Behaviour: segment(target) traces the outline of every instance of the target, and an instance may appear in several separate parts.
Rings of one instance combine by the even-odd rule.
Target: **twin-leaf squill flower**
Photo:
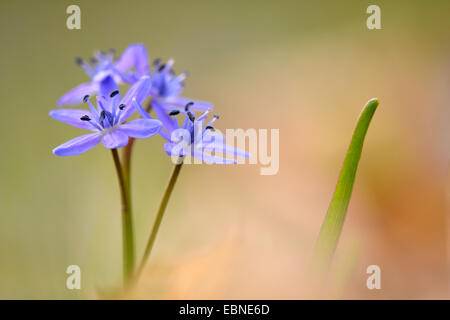
[[[89,100],[89,95],[84,96],[84,101],[90,106],[90,111],[78,109],[62,109],[52,110],[49,115],[57,120],[61,121],[76,127],[88,130],[94,132],[73,139],[55,148],[52,152],[59,156],[69,156],[81,154],[89,150],[102,142],[106,148],[113,149],[122,147],[128,144],[128,137],[139,138],[147,138],[157,133],[161,129],[162,123],[158,120],[145,118],[125,122],[136,110],[131,102],[132,100],[142,102],[147,98],[151,83],[149,76],[144,76],[130,88],[122,100],[119,91],[110,77],[106,81],[111,85],[102,87],[102,90],[112,89],[107,96],[97,96],[97,109]]]
[[[184,81],[187,76],[187,72],[181,73],[180,75],[176,75],[173,70],[174,60],[170,60],[165,64],[161,64],[160,60],[156,59],[153,64],[154,69],[151,73],[152,85],[150,92],[150,95],[152,99],[152,106],[159,118],[161,112],[169,112],[174,109],[183,110],[185,105],[193,100],[195,103],[192,107],[192,111],[203,111],[210,110],[214,107],[209,103],[181,97],[180,96],[184,88]]]
[[[117,61],[114,60],[114,53],[112,50],[107,53],[99,52],[95,52],[95,58],[92,58],[89,63],[79,58],[76,59],[77,64],[80,65],[91,79],[91,82],[83,83],[71,90],[61,97],[57,102],[58,106],[80,104],[83,100],[84,96],[93,94],[97,92],[101,95],[106,95],[106,92],[101,92],[103,82],[108,80],[110,76],[116,84],[125,83],[132,85],[144,75],[149,75],[148,55],[144,44],[133,44],[128,47]]]
[[[189,155],[199,160],[209,164],[233,164],[237,163],[235,157],[250,158],[249,153],[225,144],[225,140],[223,135],[214,129],[213,124],[220,116],[214,115],[212,119],[203,127],[204,123],[210,111],[205,111],[202,115],[197,118],[194,113],[189,110],[195,103],[191,102],[186,105],[184,110],[173,110],[168,114],[164,114],[160,119],[164,127],[158,132],[167,142],[164,146],[165,151],[169,156],[178,157],[182,157]],[[150,115],[145,111],[137,100],[133,98],[133,104],[141,116],[145,119],[152,119]],[[180,126],[176,117],[181,114],[184,114],[184,120],[182,126]],[[234,157],[227,159],[226,155]]]

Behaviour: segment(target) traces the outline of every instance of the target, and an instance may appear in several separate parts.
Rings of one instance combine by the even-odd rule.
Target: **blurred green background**
[[[0,127],[2,150],[0,161],[0,298],[96,298],[98,290],[110,290],[121,283],[121,236],[118,186],[110,153],[100,146],[79,157],[59,158],[51,153],[51,149],[83,132],[53,120],[47,115],[62,94],[88,78],[74,63],[74,57],[90,58],[94,50],[115,48],[119,55],[130,43],[144,42],[152,58],[174,58],[176,71],[190,71],[184,96],[212,102],[222,116],[217,128],[280,128],[280,170],[276,176],[260,176],[258,164],[222,167],[202,165],[184,167],[156,243],[154,254],[139,285],[128,297],[139,298],[297,298],[312,297],[303,273],[334,188],[354,123],[365,102],[375,96],[382,101],[368,134],[343,237],[336,256],[343,261],[355,261],[348,276],[338,275],[344,267],[336,266],[338,289],[326,297],[361,298],[448,298],[448,208],[445,197],[448,192],[450,49],[450,1],[105,1],[2,1],[0,5],[2,123]],[[133,163],[133,192],[138,253],[142,251],[172,164],[162,149],[163,139],[156,137],[137,143]],[[382,291],[369,291],[365,286],[367,265],[378,264],[382,270]],[[372,3],[381,6],[382,30],[367,30],[365,9]],[[67,290],[65,269],[73,263],[82,269],[82,290]],[[81,30],[66,29],[66,8],[73,3],[81,6]]]

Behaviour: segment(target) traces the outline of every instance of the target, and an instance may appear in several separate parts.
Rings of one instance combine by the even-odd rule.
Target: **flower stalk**
[[[339,240],[351,196],[358,165],[361,155],[365,137],[372,118],[379,104],[379,99],[371,99],[363,109],[357,122],[337,184],[336,188],[324,221],[320,230],[312,256],[311,267],[321,273],[326,273],[332,261],[333,256]]]
[[[183,158],[180,158],[180,162],[174,165],[174,167],[165,191],[158,210],[154,224],[144,252],[143,257],[137,271],[136,276],[137,277],[139,276],[144,268],[153,248],[158,231],[160,226],[168,203],[183,164]]]
[[[122,225],[123,247],[123,269],[124,283],[126,284],[130,279],[133,273],[135,264],[135,251],[133,227],[132,214],[131,209],[130,198],[129,194],[124,177],[124,176],[117,149],[113,149],[111,150],[116,170],[118,176],[120,192],[121,196],[122,214]]]
[[[125,183],[130,201],[129,202],[130,206],[131,204],[131,160],[132,152],[136,138],[129,138],[129,140],[128,144],[124,147],[123,154],[123,171]],[[151,102],[150,100],[145,110],[150,113],[151,107]]]

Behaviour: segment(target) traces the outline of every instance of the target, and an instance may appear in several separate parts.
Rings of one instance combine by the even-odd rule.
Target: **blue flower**
[[[111,78],[107,82],[111,84],[110,88],[113,89],[108,96],[97,96],[97,109],[89,100],[89,95],[84,96],[84,101],[90,106],[90,111],[78,109],[59,109],[50,111],[50,116],[55,119],[73,126],[95,132],[73,139],[55,148],[52,152],[59,156],[69,156],[81,154],[89,150],[102,142],[106,148],[113,149],[122,147],[128,144],[128,137],[139,138],[147,138],[157,133],[161,128],[162,124],[159,120],[147,119],[139,119],[125,122],[136,110],[130,101],[136,101],[143,102],[146,98],[151,85],[150,77],[145,76],[133,85],[122,99],[119,91]]]
[[[180,95],[184,88],[184,81],[188,74],[186,72],[176,75],[172,68],[175,60],[170,60],[165,64],[161,64],[160,59],[155,59],[153,64],[154,72],[151,72],[152,86],[150,91],[150,95],[152,99],[152,106],[157,113],[163,111],[168,112],[174,109],[183,109],[186,104],[192,101],[195,102],[190,110],[201,111],[211,110],[214,107],[209,103],[201,101],[196,101],[191,99],[180,97]]]
[[[128,47],[117,61],[114,60],[114,53],[111,49],[108,53],[96,52],[95,57],[90,60],[91,64],[77,57],[76,63],[81,66],[91,79],[91,82],[83,83],[71,90],[64,95],[58,100],[57,105],[61,106],[69,104],[74,105],[81,103],[86,94],[90,95],[100,91],[100,95],[105,95],[105,92],[101,92],[104,82],[110,78],[117,84],[124,83],[133,84],[145,75],[149,75],[148,55],[144,44],[133,44]],[[134,68],[134,72],[130,70]]]
[[[189,110],[193,103],[191,102],[186,105],[184,110],[173,110],[168,114],[162,112],[160,119],[163,125],[163,129],[158,132],[167,142],[164,146],[166,153],[171,156],[178,157],[189,155],[193,157],[209,164],[233,164],[237,163],[235,157],[250,158],[249,153],[225,144],[225,138],[219,131],[214,129],[213,124],[220,116],[214,115],[212,119],[203,127],[204,123],[208,116],[209,110],[205,111],[202,115],[197,118],[194,113]],[[141,116],[145,119],[152,119],[152,117],[145,111],[137,100],[133,98],[133,104]],[[184,115],[183,125],[179,126],[177,116],[181,114]],[[226,158],[231,155],[235,158]]]

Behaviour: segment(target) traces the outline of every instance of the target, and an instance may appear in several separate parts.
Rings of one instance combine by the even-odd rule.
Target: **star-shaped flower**
[[[194,105],[193,101],[186,105],[184,110],[173,110],[168,114],[163,113],[159,118],[163,124],[163,128],[158,132],[167,142],[164,146],[166,153],[171,156],[178,157],[182,157],[189,155],[206,163],[211,164],[237,164],[236,157],[250,158],[250,154],[245,151],[238,149],[226,144],[224,135],[214,129],[213,124],[220,117],[216,114],[204,127],[204,123],[210,111],[205,111],[202,115],[197,118],[194,113],[190,111],[190,107]],[[145,119],[152,119],[150,115],[145,111],[137,100],[133,98],[133,103],[139,114]],[[184,123],[180,126],[177,119],[179,114],[184,115]],[[233,158],[229,158],[225,156],[233,156]]]
[[[97,96],[97,109],[89,100],[89,96],[85,94],[84,101],[90,106],[90,111],[78,109],[59,109],[50,111],[50,116],[55,119],[73,126],[94,132],[73,139],[55,148],[52,152],[59,156],[67,156],[78,155],[89,150],[102,142],[106,148],[113,149],[122,147],[128,144],[128,137],[139,138],[147,138],[157,133],[161,128],[162,124],[159,120],[149,119],[138,119],[127,122],[125,121],[136,111],[131,100],[143,102],[148,95],[151,84],[149,76],[145,76],[133,85],[122,99],[119,90],[116,88],[110,92],[108,96]],[[109,80],[110,84],[112,79]]]
[[[116,62],[114,58],[114,53],[111,49],[108,53],[98,52],[95,53],[95,58],[92,58],[89,63],[79,58],[76,59],[77,64],[80,65],[91,79],[91,82],[83,83],[66,93],[58,100],[57,105],[61,106],[69,104],[74,105],[80,104],[83,100],[83,97],[88,94],[90,95],[98,92],[102,95],[108,94],[104,92],[100,92],[104,82],[110,78],[117,84],[124,83],[133,84],[145,75],[149,75],[149,67],[148,62],[149,60],[146,48],[143,44],[133,44],[128,47]]]
[[[153,72],[151,72],[152,86],[150,91],[150,95],[152,99],[152,105],[157,113],[162,110],[168,112],[174,109],[178,109],[182,110],[187,103],[194,101],[195,103],[192,107],[192,111],[204,111],[213,109],[213,107],[210,103],[206,102],[193,100],[188,98],[180,97],[181,94],[184,89],[184,82],[188,74],[186,72],[176,75],[173,69],[174,60],[170,60],[165,64],[161,64],[160,59],[156,59],[153,64]]]

